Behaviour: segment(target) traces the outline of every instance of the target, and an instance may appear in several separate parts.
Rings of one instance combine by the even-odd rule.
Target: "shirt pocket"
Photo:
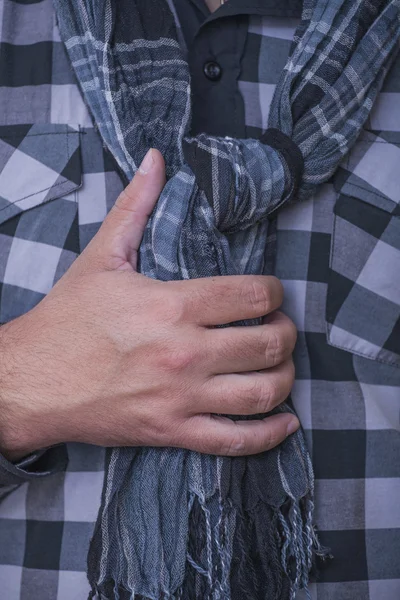
[[[337,171],[333,181],[338,195],[334,212],[334,224],[331,245],[326,314],[328,344],[367,358],[400,367],[400,137],[398,133],[386,135],[385,139],[365,130],[356,144],[344,165]]]
[[[82,172],[80,150],[80,127],[56,124],[28,124],[26,125],[0,126],[0,323],[4,323],[30,310],[44,297],[72,263],[79,252],[79,230],[76,192],[82,183]]]

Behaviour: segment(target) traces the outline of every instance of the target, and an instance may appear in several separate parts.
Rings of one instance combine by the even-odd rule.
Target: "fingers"
[[[269,316],[268,324],[248,327],[232,327],[221,329],[214,329],[206,331],[206,337],[209,348],[207,353],[210,358],[210,363],[215,374],[228,373],[234,373],[261,370],[276,366],[289,358],[292,354],[295,346],[297,334],[295,326],[289,317],[279,312],[275,312]]]
[[[209,380],[203,389],[203,394],[196,404],[195,409],[196,413],[213,413],[239,415],[255,415],[269,412],[288,398],[294,382],[294,367],[292,358],[280,365],[264,371],[241,374],[219,375]]]
[[[207,278],[181,282],[172,282],[175,290],[181,297],[186,309],[187,318],[200,325],[211,326],[226,324],[236,321],[261,317],[275,310],[281,305],[283,298],[283,286],[277,278],[270,276],[248,276],[227,276],[215,278]]]
[[[108,215],[99,231],[88,248],[88,252],[102,262],[101,266],[112,270],[117,269],[137,269],[137,254],[148,219],[160,195],[165,184],[165,166],[161,153],[154,149],[150,149],[133,179],[117,199],[114,206]]]
[[[290,413],[281,413],[260,420],[242,421],[234,422],[228,418],[211,415],[200,415],[188,420],[182,432],[185,438],[182,445],[202,453],[226,456],[252,455],[269,450],[279,444],[299,427],[299,420]]]

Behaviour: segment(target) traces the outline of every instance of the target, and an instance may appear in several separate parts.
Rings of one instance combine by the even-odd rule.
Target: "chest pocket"
[[[346,164],[335,174],[334,183],[338,196],[335,208],[334,227],[332,239],[327,300],[327,335],[329,344],[362,356],[400,367],[400,133],[385,134],[385,139],[365,131],[350,154]]]
[[[65,272],[79,253],[79,239],[78,216],[76,192],[82,181],[79,129],[69,125],[47,124],[0,126],[0,323],[5,323],[29,310],[39,302]]]

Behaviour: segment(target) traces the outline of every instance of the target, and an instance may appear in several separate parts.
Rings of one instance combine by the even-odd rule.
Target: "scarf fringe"
[[[213,526],[207,501],[192,493],[189,499],[189,527],[188,536],[189,544],[186,559],[184,584],[174,591],[164,590],[157,595],[144,595],[119,587],[112,581],[104,582],[90,592],[89,600],[241,600],[279,600],[286,596],[293,600],[300,589],[305,591],[307,598],[311,599],[308,587],[309,575],[317,556],[323,559],[330,558],[329,551],[320,544],[316,531],[312,524],[313,504],[311,497],[303,498],[300,502],[290,499],[278,509],[259,501],[256,507],[242,513],[228,501],[219,501],[220,512],[218,522]]]

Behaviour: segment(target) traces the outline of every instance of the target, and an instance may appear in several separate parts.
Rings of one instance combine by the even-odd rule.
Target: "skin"
[[[35,308],[0,328],[0,449],[10,459],[15,460],[35,450],[66,442],[82,442],[105,446],[176,446],[213,454],[234,456],[258,453],[273,448],[299,427],[297,418],[289,414],[274,415],[261,420],[234,422],[217,414],[251,415],[269,411],[285,400],[293,385],[294,369],[291,357],[296,339],[296,328],[289,318],[277,311],[283,299],[282,285],[275,277],[238,276],[171,282],[154,281],[136,272],[137,253],[148,218],[165,184],[164,162],[158,151],[151,149],[135,177],[118,199],[96,236],[52,290]],[[267,315],[261,326],[217,328],[213,326]]]
[[[219,7],[223,2],[220,1],[222,0],[206,0],[206,3],[210,11],[213,12],[219,8]]]

